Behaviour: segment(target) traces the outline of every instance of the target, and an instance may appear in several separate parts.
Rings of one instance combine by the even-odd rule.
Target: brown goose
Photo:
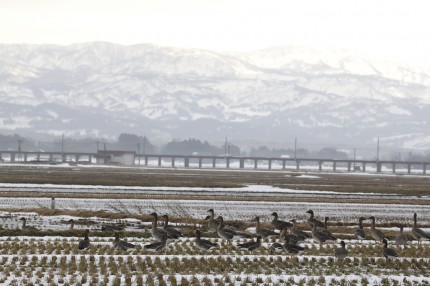
[[[280,232],[279,239],[280,243],[284,243],[288,240],[289,243],[292,244],[296,244],[300,242],[303,242],[303,240],[297,236],[286,231],[290,230],[286,227]]]
[[[167,241],[168,235],[165,231],[158,228],[157,225],[158,220],[157,213],[154,212],[150,214],[153,218],[151,232],[152,230],[152,235],[154,240],[159,241],[163,241],[165,238]]]
[[[303,231],[302,231],[297,228],[297,224],[295,219],[292,219],[291,222],[292,222],[292,226],[289,230],[290,233],[294,235],[295,235],[301,239],[299,240],[303,240],[308,239],[313,237],[308,233]]]
[[[39,229],[33,226],[26,225],[26,219],[25,217],[21,217],[20,219],[23,223],[22,224],[22,229],[29,230],[37,230]]]
[[[412,234],[414,238],[418,240],[418,244],[420,244],[422,240],[430,240],[430,234],[429,234],[423,230],[417,227],[417,213],[414,213],[414,223],[412,229]]]
[[[124,230],[124,226],[123,225],[111,224],[105,224],[101,226],[101,230],[104,231],[109,231],[107,232],[114,231],[120,231]]]
[[[216,232],[219,224],[219,221],[216,219],[215,218],[214,210],[212,208],[207,211],[209,214],[209,216],[204,220],[208,220],[208,230],[214,232]]]
[[[167,214],[166,214],[162,216],[164,218],[165,222],[163,226],[163,231],[165,231],[167,233],[168,237],[173,239],[177,239],[181,237],[183,237],[182,233],[178,230],[172,227],[168,226],[169,219]]]
[[[299,254],[304,251],[304,248],[298,245],[290,243],[290,240],[288,239],[286,239],[283,245],[284,250],[291,255],[295,255]]]
[[[408,240],[407,236],[403,233],[403,226],[399,226],[400,232],[396,235],[395,240],[396,244],[399,245],[406,245],[408,241]]]
[[[355,234],[354,232],[356,238],[360,240],[362,240],[366,239],[366,235],[364,230],[363,228],[362,221],[366,219],[364,217],[360,217],[359,220],[359,227],[355,230]]]
[[[323,232],[317,230],[317,225],[318,224],[314,223],[312,229],[312,238],[315,240],[313,241],[320,243],[320,248],[325,241],[326,243],[327,237]]]
[[[279,253],[283,251],[284,251],[284,249],[283,244],[276,242],[272,244],[271,244],[270,248],[270,252],[272,253],[274,252]]]
[[[339,260],[337,261],[342,261],[348,255],[348,251],[345,246],[345,242],[343,241],[341,241],[341,247],[334,250],[334,256]]]
[[[222,216],[220,216],[216,219],[220,222],[217,228],[217,233],[219,237],[225,240],[230,244],[230,241],[233,239],[240,238],[241,236],[241,235],[234,231],[230,229],[225,228],[224,221]]]
[[[200,230],[195,230],[196,239],[195,240],[196,245],[199,249],[204,250],[208,250],[216,248],[220,247],[219,246],[219,245],[208,240],[202,239],[201,238],[201,234]]]
[[[146,245],[144,245],[144,248],[150,251],[157,251],[155,252],[161,251],[165,249],[167,245],[167,236],[163,236],[161,241],[154,242]]]
[[[68,229],[73,230],[74,229],[74,225],[75,225],[74,219],[70,219],[68,222],[70,223],[70,228]]]
[[[308,221],[308,225],[312,228],[313,228],[313,225],[316,224],[316,227],[324,227],[324,223],[323,223],[315,218],[314,215],[314,214],[313,210],[308,210],[306,213],[310,214],[310,218],[308,218],[307,223]]]
[[[259,216],[256,216],[252,221],[256,222],[256,234],[259,235],[260,235],[265,238],[272,235],[276,235],[276,233],[272,230],[267,229],[265,228],[261,228],[260,224],[260,220]]]
[[[278,219],[278,215],[277,212],[274,212],[270,215],[274,217],[271,223],[274,227],[275,229],[282,230],[286,227],[291,227],[292,225],[291,223],[281,220]]]
[[[239,248],[241,249],[245,249],[249,251],[251,251],[259,249],[261,246],[261,242],[262,236],[260,235],[258,235],[256,239],[256,241],[251,241],[239,244],[238,245]]]
[[[119,250],[125,251],[130,249],[134,249],[135,247],[135,245],[119,239],[119,233],[115,233],[114,238],[115,236],[115,239],[113,243],[113,247]]]
[[[333,236],[330,230],[328,230],[327,225],[327,223],[329,219],[328,217],[325,217],[324,224],[324,228],[320,231],[323,233],[327,236],[327,240],[329,240],[336,241],[337,239],[337,238]]]
[[[384,257],[388,260],[389,259],[393,259],[397,257],[399,257],[398,256],[397,252],[393,249],[392,248],[388,248],[388,243],[386,239],[384,237],[383,240],[382,239],[384,245],[383,249],[383,253]]]
[[[376,217],[372,216],[368,218],[371,220],[372,220],[371,229],[371,235],[375,241],[380,242],[384,239],[386,238],[385,234],[381,231],[380,230],[375,228],[375,218]]]
[[[89,248],[90,244],[89,237],[89,229],[86,229],[84,235],[84,239],[80,241],[79,240],[78,248],[79,250],[83,250]]]

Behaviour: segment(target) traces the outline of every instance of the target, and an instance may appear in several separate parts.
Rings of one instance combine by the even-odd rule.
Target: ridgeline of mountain
[[[424,68],[361,57],[351,52],[303,47],[281,47],[244,53],[220,53],[202,50],[164,47],[145,45],[124,46],[101,42],[94,42],[67,46],[45,45],[0,45],[0,132],[14,132],[29,136],[44,136],[65,134],[69,136],[99,136],[114,137],[123,132],[145,135],[154,139],[186,138],[190,137],[221,141],[225,136],[247,140],[290,141],[294,136],[309,142],[371,142],[377,137],[384,138],[385,144],[417,148],[428,148],[430,141],[430,72]]]

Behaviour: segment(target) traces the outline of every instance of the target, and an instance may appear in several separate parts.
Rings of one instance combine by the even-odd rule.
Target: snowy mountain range
[[[114,137],[123,132],[145,135],[154,140],[166,140],[174,138],[193,138],[220,140],[227,136],[232,139],[286,142],[295,137],[308,142],[371,143],[379,136],[388,145],[427,149],[430,143],[430,65],[397,63],[364,57],[349,51],[303,47],[280,47],[244,53],[222,53],[203,50],[163,47],[148,44],[129,46],[100,42],[93,42],[67,46],[45,45],[0,45],[0,133],[15,133],[36,137],[57,136],[63,133],[68,136]]]

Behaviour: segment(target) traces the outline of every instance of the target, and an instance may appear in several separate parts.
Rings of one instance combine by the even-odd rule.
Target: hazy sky
[[[282,45],[305,45],[324,46],[353,49],[379,55],[386,55],[401,58],[422,58],[429,59],[430,43],[430,0],[393,0],[389,1],[373,0],[187,0],[76,0],[71,1],[53,0],[0,0],[0,43],[43,43],[66,44],[99,40],[123,44],[151,43],[165,45],[221,50],[250,50]]]

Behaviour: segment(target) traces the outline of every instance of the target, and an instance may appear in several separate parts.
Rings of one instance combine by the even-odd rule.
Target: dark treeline
[[[114,150],[133,151],[139,154],[191,155],[224,156],[238,156],[284,158],[305,158],[328,159],[351,159],[351,155],[344,151],[329,147],[322,148],[318,150],[311,150],[304,148],[297,148],[296,150],[289,148],[270,148],[266,146],[262,146],[245,151],[230,142],[226,142],[220,146],[213,145],[206,141],[202,141],[198,139],[191,138],[183,140],[173,140],[163,145],[159,146],[153,145],[147,137],[124,133],[119,135],[116,140],[111,140],[92,138],[73,139],[73,138],[62,137],[49,141],[38,141],[15,134],[13,135],[0,135],[0,150],[27,151],[80,152],[94,153],[98,150]],[[424,154],[416,154],[409,152],[401,156],[400,153],[391,154],[387,160],[412,161],[430,161],[430,153]]]

